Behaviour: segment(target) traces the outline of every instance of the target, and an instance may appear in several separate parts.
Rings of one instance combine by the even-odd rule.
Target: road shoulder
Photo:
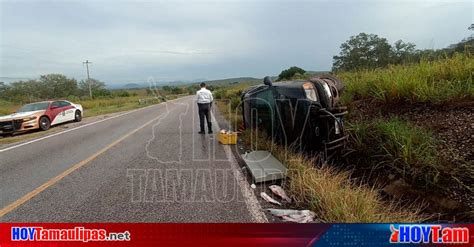
[[[237,150],[237,146],[233,145],[223,145],[224,150],[226,154],[229,158],[231,165],[233,174],[239,185],[243,196],[244,196],[248,211],[249,211],[255,223],[268,223],[268,220],[255,193],[255,190],[250,187],[251,179],[250,174],[245,174],[241,171],[245,166],[240,162],[238,162],[239,158],[241,161],[240,155]],[[212,116],[214,124],[219,127],[216,131],[217,134],[220,129],[229,129],[229,123],[222,115],[216,106]]]

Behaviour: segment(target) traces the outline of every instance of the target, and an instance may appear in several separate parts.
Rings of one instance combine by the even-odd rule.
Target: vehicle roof
[[[69,102],[71,101],[60,99],[56,100],[49,100],[43,101],[33,102],[25,104],[26,105],[30,104],[45,103],[50,103],[58,101],[64,101]]]
[[[32,104],[45,103],[50,103],[54,101],[49,100],[47,101],[43,101],[33,102],[25,104],[26,105]]]

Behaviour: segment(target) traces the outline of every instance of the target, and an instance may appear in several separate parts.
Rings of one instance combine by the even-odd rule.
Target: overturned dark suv
[[[328,75],[320,75],[307,80],[284,81],[273,83],[269,77],[264,78],[264,84],[245,89],[242,94],[242,109],[245,128],[257,128],[262,129],[273,136],[278,143],[305,151],[322,153],[326,157],[343,147],[347,138],[344,129],[343,117],[347,113],[346,108],[339,105],[339,97],[344,87],[343,83],[335,77]]]

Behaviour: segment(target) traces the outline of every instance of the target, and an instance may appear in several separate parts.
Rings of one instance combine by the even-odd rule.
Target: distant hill
[[[128,83],[126,84],[106,84],[106,87],[109,89],[115,90],[116,89],[136,89],[149,87],[147,83]]]
[[[230,78],[213,80],[200,79],[188,80],[175,81],[161,82],[157,82],[157,86],[183,86],[191,84],[197,84],[203,82],[209,85],[221,86],[225,86],[234,84],[243,83],[254,84],[263,83],[263,78],[245,77],[238,77],[234,78]],[[150,85],[147,83],[128,83],[126,84],[114,84],[107,87],[110,89],[129,89],[142,88],[146,88]],[[307,71],[307,73],[312,75],[329,73],[329,71]],[[271,79],[275,82],[278,78],[278,76],[271,76]]]
[[[190,80],[162,82],[157,83],[157,86],[183,86],[191,84],[197,84],[203,82],[209,85],[221,86],[225,86],[240,83],[246,83],[255,84],[260,83],[264,80],[260,78],[248,77],[239,77],[235,78],[232,78],[212,80],[200,79]],[[149,86],[148,83],[129,83],[125,84],[113,84],[107,87],[110,89],[126,89],[145,88]],[[272,79],[276,80],[276,77],[272,77]]]
[[[122,87],[125,89],[140,88],[148,86],[144,84],[132,83],[128,83],[130,84],[126,84]]]
[[[246,82],[244,83],[255,83],[262,82],[263,79],[261,79],[250,77],[239,77],[237,78],[231,78],[215,80],[203,81],[207,84],[212,85],[217,85],[222,86],[234,84]]]

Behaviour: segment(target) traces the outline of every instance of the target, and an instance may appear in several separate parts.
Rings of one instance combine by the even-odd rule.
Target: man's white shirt
[[[196,96],[197,94],[197,102],[198,104],[211,103],[213,101],[213,97],[211,91],[205,88],[201,88],[201,89],[197,91]]]

